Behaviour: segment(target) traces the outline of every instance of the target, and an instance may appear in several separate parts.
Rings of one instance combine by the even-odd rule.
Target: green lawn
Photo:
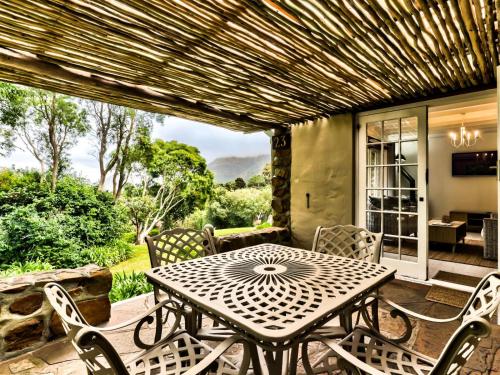
[[[144,271],[150,269],[150,262],[147,247],[144,243],[144,245],[133,245],[134,252],[131,258],[112,267],[110,271],[114,273],[123,271],[127,273]],[[242,233],[251,231],[255,229],[254,227],[244,227],[242,228],[232,228],[216,230],[215,233],[216,236],[222,236],[226,235]]]

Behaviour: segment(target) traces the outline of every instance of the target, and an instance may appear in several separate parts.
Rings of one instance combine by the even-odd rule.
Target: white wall
[[[291,220],[292,234],[295,246],[310,249],[317,225],[332,226],[336,224],[352,224],[353,216],[353,119],[351,114],[344,114],[309,122],[292,127],[292,137],[291,198]],[[308,192],[310,196],[310,204],[308,209],[306,196]]]
[[[496,132],[492,130],[483,132],[481,140],[474,147],[456,149],[451,146],[447,133],[434,134],[430,128],[429,145],[429,218],[434,219],[439,219],[444,215],[449,215],[450,211],[497,211],[497,184],[495,176],[476,176],[452,177],[452,153],[459,152],[491,151],[497,149],[496,140]]]

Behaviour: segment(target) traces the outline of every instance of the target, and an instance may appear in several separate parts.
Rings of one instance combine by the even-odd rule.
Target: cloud
[[[155,124],[152,135],[154,139],[159,138],[167,141],[174,140],[197,147],[202,155],[209,162],[219,157],[230,156],[253,156],[265,154],[270,154],[271,147],[269,137],[262,132],[247,134],[209,125],[174,117],[166,117],[163,125]],[[72,170],[78,175],[86,178],[94,183],[98,181],[98,164],[95,156],[96,148],[95,141],[92,137],[88,136],[79,140],[79,142],[70,149],[70,157],[72,161]],[[27,151],[17,150],[7,157],[0,158],[0,167],[33,168],[38,169],[39,165],[35,158]],[[22,143],[17,145],[21,147]]]

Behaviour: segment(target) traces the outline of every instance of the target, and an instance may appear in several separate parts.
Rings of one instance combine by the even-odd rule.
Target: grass
[[[150,269],[150,264],[148,252],[146,244],[141,245],[133,245],[133,253],[131,257],[127,260],[116,265],[110,268],[112,273],[123,272],[129,274],[133,272],[142,272],[146,271]],[[215,236],[222,236],[226,235],[242,233],[251,231],[255,229],[254,227],[244,227],[242,228],[234,228],[220,229],[215,231]]]

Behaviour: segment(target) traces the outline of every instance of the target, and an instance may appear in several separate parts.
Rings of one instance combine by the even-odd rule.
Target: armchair
[[[44,290],[49,302],[60,317],[65,331],[81,359],[85,364],[89,374],[102,375],[149,375],[174,374],[195,375],[202,373],[215,373],[219,375],[242,375],[247,373],[250,360],[246,343],[242,342],[245,351],[238,363],[225,356],[226,351],[235,344],[242,341],[238,336],[232,336],[223,341],[214,349],[194,338],[184,331],[178,331],[181,314],[180,306],[174,300],[164,300],[142,315],[118,325],[112,327],[100,328],[90,326],[81,314],[71,297],[59,284],[50,283],[45,286]],[[136,323],[133,337],[134,343],[140,351],[127,361],[123,360],[110,342],[105,338],[105,333],[116,331]],[[153,342],[145,342],[141,335],[144,325],[155,325],[155,333]],[[170,317],[174,318],[170,328],[163,332],[165,324]]]
[[[500,304],[500,272],[496,271],[483,278],[466,305],[456,317],[441,319],[425,316],[404,308],[379,296],[376,297],[388,304],[400,314],[405,314],[420,319],[438,323],[445,323],[458,320],[462,322],[460,327],[454,333],[443,351],[437,360],[426,356],[402,346],[398,343],[388,339],[371,327],[357,327],[354,331],[339,342],[319,335],[307,339],[303,344],[303,363],[307,374],[323,373],[332,374],[340,369],[348,371],[358,375],[365,374],[375,375],[392,374],[408,375],[413,374],[446,375],[453,375],[458,374],[477,346],[480,340],[488,336],[491,331],[489,322]],[[307,348],[310,341],[321,341],[330,349],[317,361],[312,366],[309,360]]]

